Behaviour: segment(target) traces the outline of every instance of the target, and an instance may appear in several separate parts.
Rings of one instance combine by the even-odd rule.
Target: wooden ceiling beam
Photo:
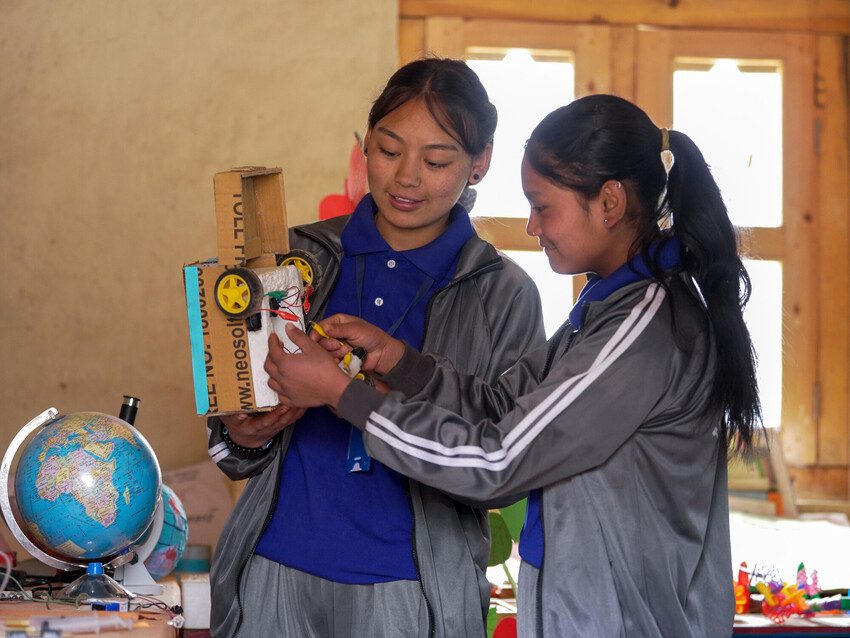
[[[630,0],[616,3],[605,0],[566,1],[562,0],[536,0],[532,3],[515,0],[399,0],[400,17],[405,18],[439,16],[484,19],[504,19],[627,25],[772,31],[796,31],[814,33],[850,34],[850,3],[846,0],[730,0]]]

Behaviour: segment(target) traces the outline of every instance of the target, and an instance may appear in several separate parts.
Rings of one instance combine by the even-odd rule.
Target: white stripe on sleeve
[[[524,416],[504,438],[499,449],[489,452],[479,446],[465,445],[448,447],[434,441],[405,432],[396,424],[376,412],[371,413],[366,426],[366,431],[384,441],[392,447],[411,456],[439,465],[457,467],[480,467],[496,471],[504,469],[515,458],[522,453],[549,424],[570,405],[626,351],[642,333],[658,311],[665,297],[664,289],[658,284],[652,284],[648,288],[644,297],[633,309],[602,349],[588,370],[564,380],[542,401]]]

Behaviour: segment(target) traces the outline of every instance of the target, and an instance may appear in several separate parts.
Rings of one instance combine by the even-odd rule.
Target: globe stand
[[[88,603],[119,598],[132,599],[134,595],[115,580],[103,572],[103,564],[98,562],[88,563],[87,572],[62,589],[56,597],[57,599],[83,603]]]

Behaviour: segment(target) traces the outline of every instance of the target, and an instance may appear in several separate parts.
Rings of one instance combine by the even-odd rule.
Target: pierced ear
[[[489,169],[493,149],[492,144],[488,144],[481,153],[473,158],[473,162],[470,171],[469,179],[467,180],[470,185],[474,185],[481,181]]]
[[[618,180],[608,180],[603,185],[600,191],[600,199],[602,204],[603,224],[608,228],[613,228],[622,220],[625,215],[627,200],[627,195],[626,190]]]

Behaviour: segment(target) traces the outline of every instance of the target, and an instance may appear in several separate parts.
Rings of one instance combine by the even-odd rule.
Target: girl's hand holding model
[[[326,405],[335,408],[339,398],[352,380],[337,366],[337,361],[353,347],[359,346],[366,349],[367,357],[362,370],[380,375],[394,368],[404,353],[404,344],[368,322],[349,315],[338,314],[320,322],[328,336],[338,338],[323,338],[314,331],[308,336],[296,328],[287,329],[289,336],[302,352],[297,356],[287,356],[275,334],[269,337],[269,355],[265,364],[265,368],[270,377],[269,386],[280,394],[282,405],[294,409]],[[307,383],[283,385],[283,379],[303,379]]]

